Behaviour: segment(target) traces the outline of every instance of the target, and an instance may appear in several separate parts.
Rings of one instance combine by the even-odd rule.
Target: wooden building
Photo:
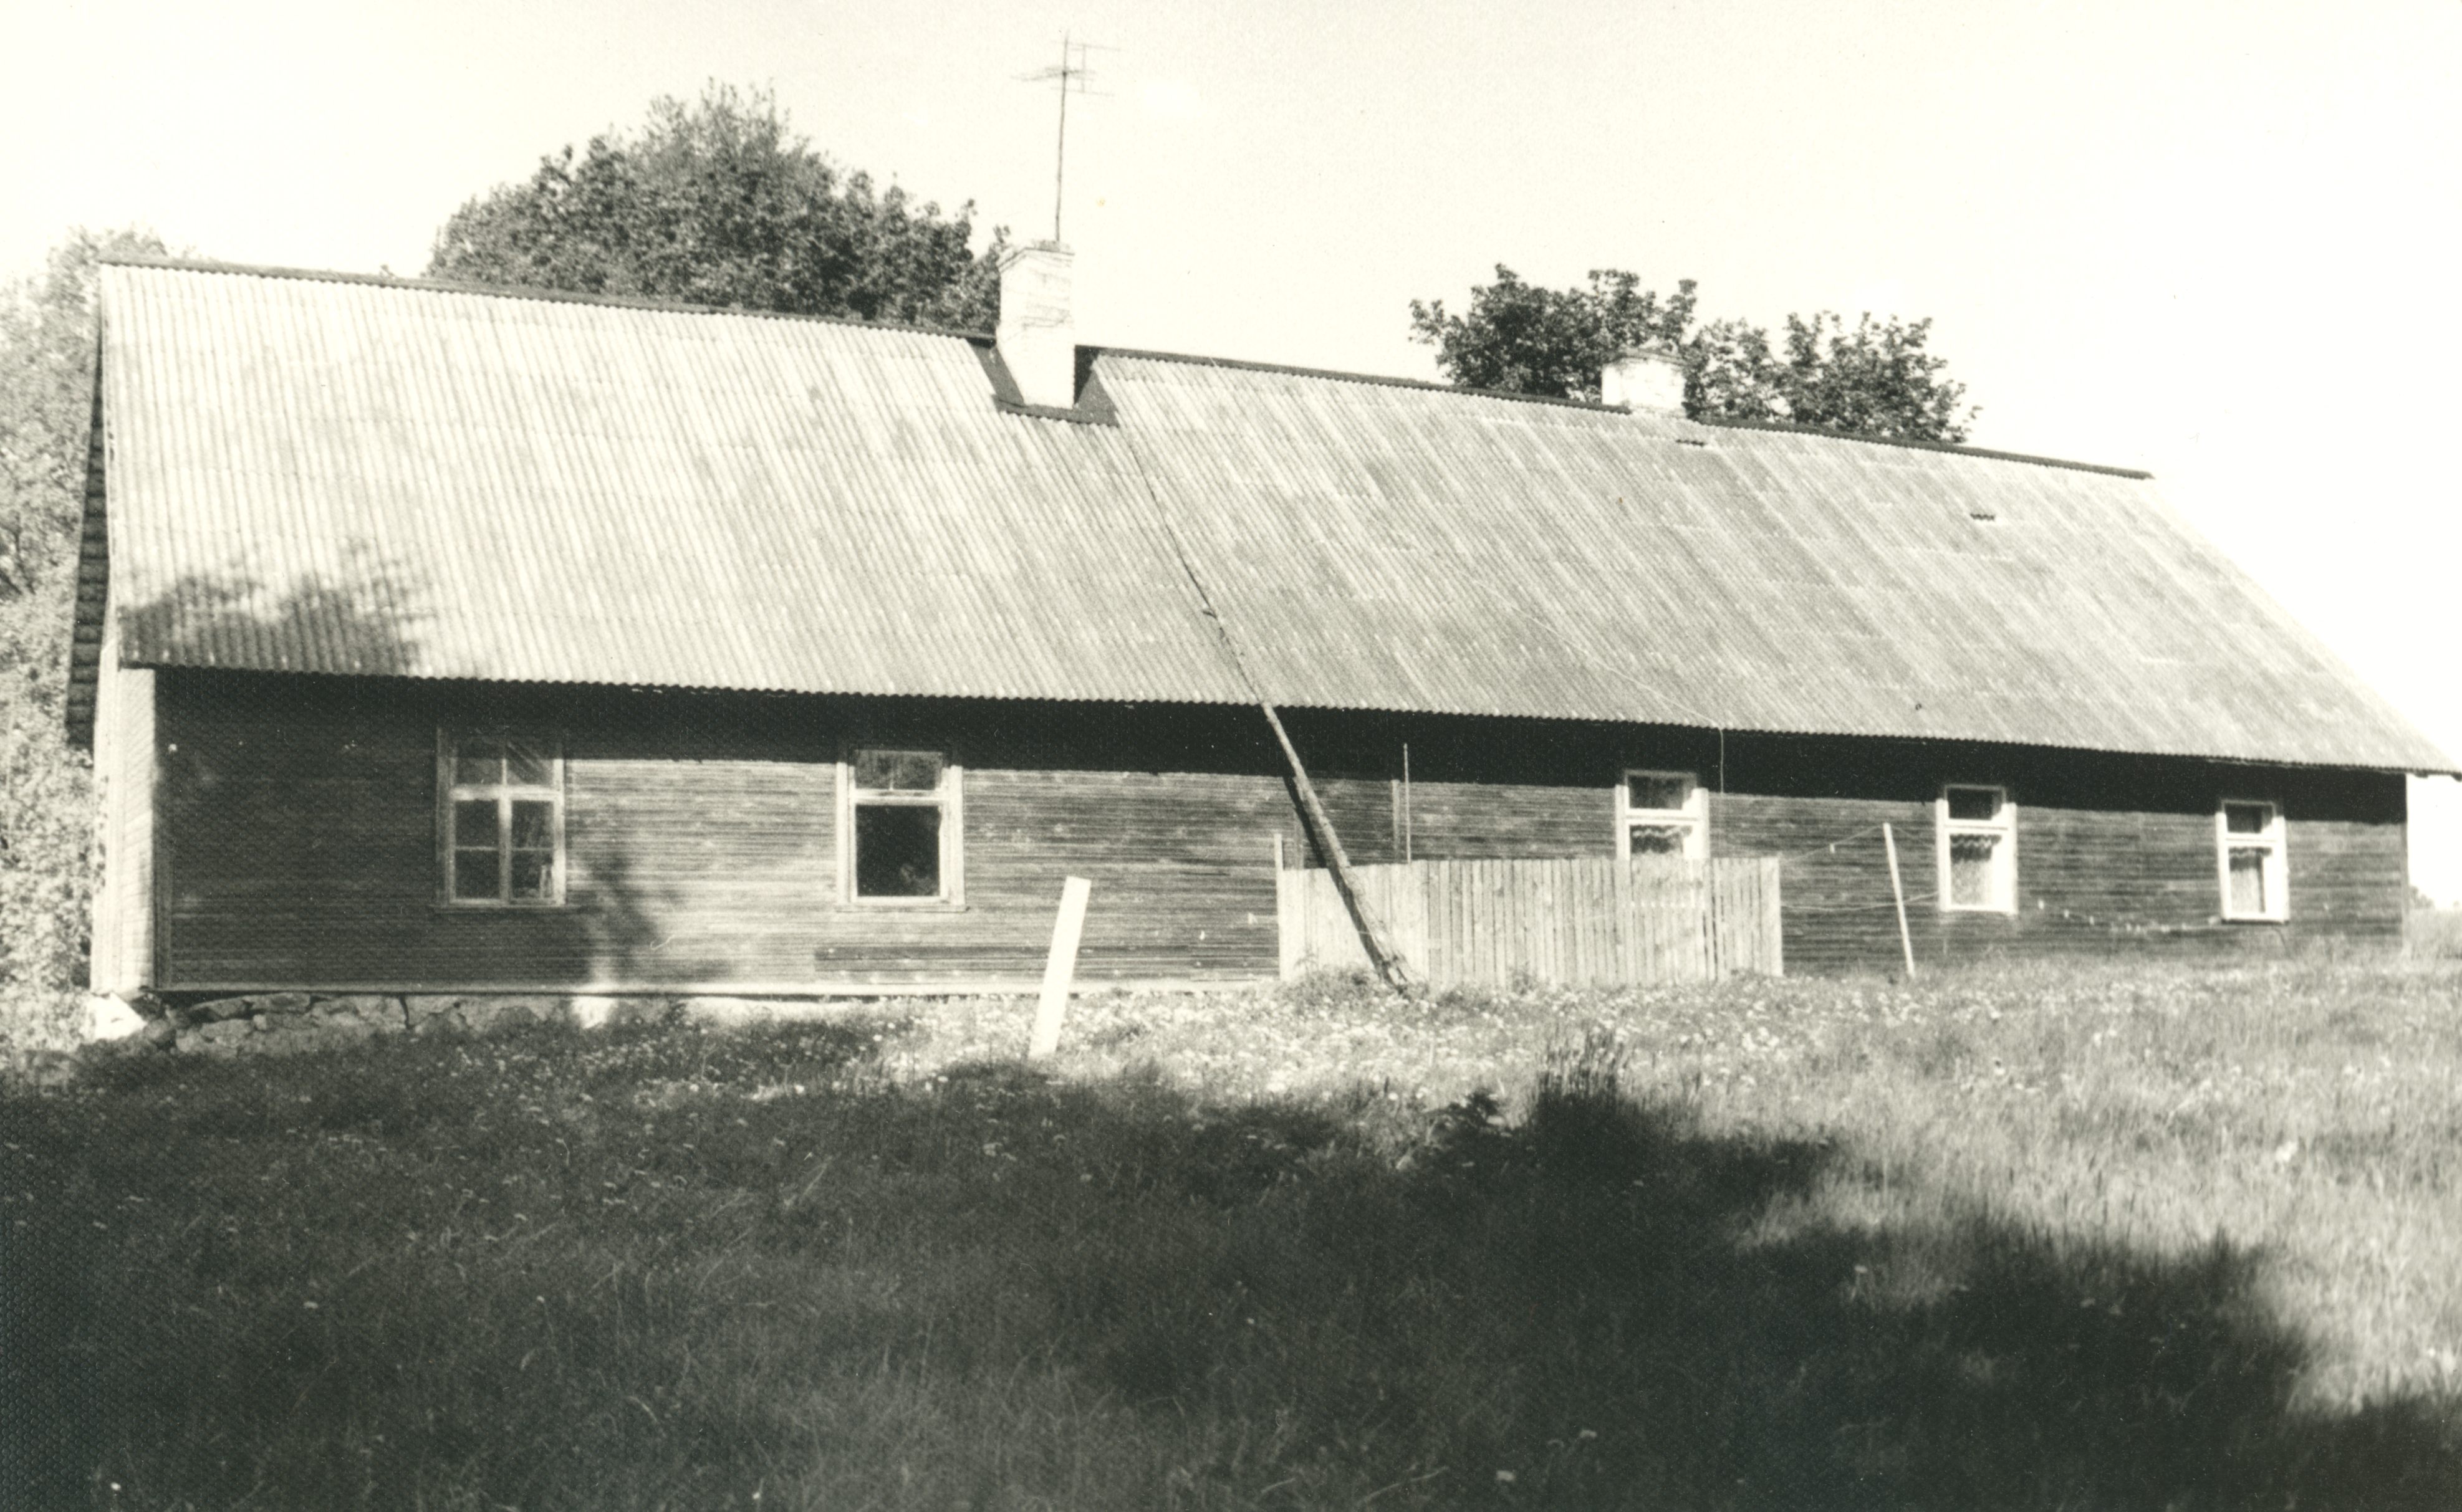
[[[215,265],[127,263],[107,267],[71,724],[95,750],[105,864],[93,938],[98,990],[771,993],[1017,986],[1036,975],[1064,876],[1093,880],[1080,974],[1123,983],[1250,979],[1275,970],[1275,856],[1300,865],[1320,848],[1261,703],[1277,710],[1353,861],[1683,852],[1782,856],[1790,969],[1890,965],[1899,949],[1878,825],[1894,826],[1923,958],[2398,939],[2407,891],[2403,774],[2454,766],[2187,526],[2138,473],[1977,451],[1686,421],[1662,360],[1639,355],[1609,374],[1609,405],[1545,402],[1391,380],[1080,346],[1069,324],[1068,253],[1039,245],[1015,254],[997,336]]]

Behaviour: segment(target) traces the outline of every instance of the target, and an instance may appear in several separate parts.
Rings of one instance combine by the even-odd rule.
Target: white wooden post
[[[1898,862],[1891,826],[1886,821],[1882,826],[1907,977],[1911,981],[1917,974],[1912,955]]]
[[[1066,878],[1028,1051],[1028,1059],[1043,1058],[1057,1049],[1091,885],[1086,878]]]

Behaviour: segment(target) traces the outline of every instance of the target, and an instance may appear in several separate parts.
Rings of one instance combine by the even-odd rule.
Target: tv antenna
[[[1107,93],[1091,90],[1088,86],[1093,75],[1088,64],[1088,54],[1094,51],[1112,52],[1116,49],[1074,40],[1065,32],[1059,65],[1017,77],[1025,82],[1055,82],[1059,98],[1058,144],[1055,159],[1054,243],[1060,243],[1065,184],[1067,101],[1071,93],[1100,96]]]

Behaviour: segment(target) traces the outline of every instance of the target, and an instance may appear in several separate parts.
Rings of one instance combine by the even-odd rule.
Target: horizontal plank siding
[[[590,690],[166,669],[154,677],[155,737],[97,747],[98,770],[160,768],[157,811],[113,816],[124,859],[155,833],[163,890],[152,955],[168,989],[313,983],[832,986],[1034,981],[1065,876],[1093,882],[1079,970],[1088,981],[1233,981],[1350,959],[1357,929],[1337,898],[1298,900],[1297,868],[1323,865],[1262,722],[1251,710]],[[1901,850],[1911,936],[1919,960],[2280,948],[2309,940],[2398,941],[2404,896],[2405,815],[2399,776],[1921,742],[1799,738],[1545,721],[1355,715],[1300,709],[1288,723],[1397,943],[1443,979],[1693,980],[1751,961],[1809,972],[1894,969],[1899,944],[1879,825],[1892,825]],[[567,906],[481,911],[438,906],[435,731],[454,722],[553,725],[567,740]],[[963,909],[852,908],[838,903],[835,764],[843,741],[944,745],[963,770]],[[1612,859],[1615,776],[1626,766],[1697,772],[1705,787],[1712,859],[1760,858],[1784,902],[1773,915],[1757,881],[1710,882],[1707,903],[1584,867]],[[2018,908],[2013,914],[1944,913],[1935,897],[1933,799],[1948,781],[2005,785],[2017,809]],[[2213,818],[2222,796],[2278,801],[2285,818],[2291,908],[2287,925],[2221,924]],[[115,873],[97,936],[97,968],[143,946],[116,944],[148,918],[143,884]],[[1382,874],[1403,829],[1433,884],[1404,888]],[[1534,859],[1556,863],[1525,891],[1508,880]],[[1298,906],[1308,921],[1299,945],[1277,926]],[[1687,922],[1706,906],[1724,922],[1707,937]]]
[[[1063,879],[1080,874],[1094,884],[1077,971],[1086,980],[1243,980],[1270,976],[1277,966],[1271,836],[1292,820],[1271,755],[1233,713],[1201,712],[1196,725],[1026,709],[986,723],[981,710],[906,709],[892,725],[863,702],[623,694],[469,694],[421,685],[409,695],[346,680],[169,672],[165,729],[172,819],[186,856],[170,905],[179,985],[336,981],[434,984],[872,984],[1032,979],[1041,969]],[[438,905],[434,748],[437,723],[512,717],[559,724],[566,736],[567,906],[553,909],[453,910]],[[841,739],[870,728],[873,739],[946,743],[962,764],[964,908],[907,910],[840,905],[834,765]]]
[[[1894,969],[1900,953],[1880,825],[1892,825],[1900,847],[1910,929],[1919,960],[2269,950],[2324,938],[2385,943],[2399,939],[2404,893],[2405,814],[2399,775],[1955,743],[1777,736],[1522,720],[1441,721],[1396,715],[1336,716],[1318,711],[1293,717],[1294,730],[1349,820],[1343,833],[1355,860],[1370,865],[1402,859],[1388,852],[1402,744],[1411,748],[1408,827],[1417,860],[1611,855],[1614,775],[1626,766],[1692,771],[1708,786],[1712,855],[1768,857],[1782,872],[1783,915],[1766,922],[1790,970]],[[2017,809],[2019,910],[2013,914],[1944,912],[1936,896],[1934,799],[1948,781],[2005,785]],[[2223,796],[2278,800],[2286,817],[2291,918],[2281,925],[2221,922],[2213,817]],[[1658,961],[1689,948],[1652,915],[1625,948]],[[1490,926],[1475,918],[1461,924],[1465,950],[1496,948]],[[1490,900],[1465,892],[1461,905],[1476,914]]]
[[[1837,763],[1832,794],[1782,791],[1817,785],[1802,749],[1740,772],[1748,789],[1711,796],[1713,852],[1779,856],[1785,880],[1784,948],[1791,970],[1894,969],[1901,948],[1879,825],[1891,824],[1899,845],[1910,931],[1918,961],[2284,949],[2322,938],[2386,944],[2400,939],[2407,826],[2400,775],[2027,752],[1914,748],[1892,765]],[[2005,784],[2016,808],[2017,909],[2010,914],[1943,911],[1937,898],[1934,796],[1946,780]],[[2286,820],[2290,917],[2281,925],[2221,921],[2214,814],[2224,796],[2278,801]]]

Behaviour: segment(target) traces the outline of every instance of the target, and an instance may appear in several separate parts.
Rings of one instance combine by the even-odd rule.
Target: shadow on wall
[[[724,973],[672,960],[667,956],[680,898],[675,885],[651,881],[652,869],[637,860],[630,840],[615,823],[592,823],[569,837],[568,920],[590,980],[602,984],[674,982],[686,977],[705,979]]]
[[[594,810],[566,783],[566,907],[440,911],[445,888],[435,832],[443,820],[430,741],[438,728],[572,728],[587,720],[588,708],[572,690],[457,679],[422,641],[436,596],[421,574],[364,543],[353,543],[339,573],[295,578],[277,587],[246,574],[193,574],[120,612],[127,659],[200,670],[187,684],[227,733],[221,740],[184,740],[169,761],[166,812],[178,852],[171,959],[191,978],[276,988],[314,983],[424,981],[445,990],[494,985],[549,987],[675,978],[662,963],[674,891],[652,883],[616,814]],[[262,908],[268,878],[284,879],[287,908]],[[213,930],[210,952],[188,948],[183,926]]]
[[[301,1162],[296,1192],[260,1179],[302,1137],[300,1099],[207,1067],[162,1096],[112,1098],[112,1140],[54,1127],[23,1178],[106,1204],[135,1193],[168,1246],[144,1272],[73,1203],[35,1202],[10,1255],[27,1283],[0,1290],[8,1369],[22,1399],[96,1403],[14,1445],[18,1473],[74,1488],[95,1467],[213,1505],[274,1485],[300,1504],[334,1504],[364,1487],[452,1483],[475,1504],[610,1504],[689,1460],[694,1502],[882,1503],[1267,1504],[1350,1505],[1395,1487],[1392,1504],[1744,1507],[2448,1507],[2462,1503],[2462,1431],[2447,1402],[2392,1393],[2353,1411],[2293,1405],[2308,1345],[2264,1300],[2263,1258],[2224,1242],[2171,1257],[2012,1223],[1969,1201],[1936,1223],[1825,1221],[1820,1194],[1855,1176],[1851,1149],[1703,1131],[1682,1107],[1625,1100],[1596,1079],[1560,1074],[1516,1128],[1478,1097],[1411,1127],[1407,1159],[1364,1125],[1383,1110],[1210,1102],[1145,1078],[1057,1084],[1008,1063],[973,1065],[923,1088],[855,1076],[826,1097],[755,1100],[781,1076],[819,1083],[878,1054],[874,1022],[716,1038],[640,1033],[611,1057],[550,1030],[510,1045],[522,1091],[586,1119],[593,1137],[568,1142],[565,1118],[486,1118],[513,1096],[448,1044],[335,1064],[315,1088],[322,1125],[392,1153],[382,1180]],[[245,1306],[218,1284],[261,1265],[300,1266],[280,1204],[384,1205],[394,1225],[338,1225],[317,1256],[322,1310],[306,1326],[289,1290]],[[397,1228],[473,1223],[437,1167],[515,1178],[530,1223],[519,1254],[400,1245]],[[679,1139],[679,1107],[618,1095],[620,1079],[689,1075],[712,1100]],[[109,1291],[124,1283],[195,1329],[152,1331]],[[219,1149],[216,1177],[158,1158],[162,1148]],[[736,1256],[708,1307],[650,1301],[702,1292],[723,1258]],[[585,1281],[551,1307],[539,1277],[563,1271]],[[1056,1461],[1020,1449],[1017,1434],[1068,1440]],[[848,1362],[896,1359],[892,1412],[879,1376]],[[837,1480],[885,1465],[907,1478],[877,1486]],[[195,1240],[179,1224],[201,1201],[216,1220]],[[828,1152],[821,1182],[787,1150]],[[657,1400],[656,1426],[618,1410]]]

